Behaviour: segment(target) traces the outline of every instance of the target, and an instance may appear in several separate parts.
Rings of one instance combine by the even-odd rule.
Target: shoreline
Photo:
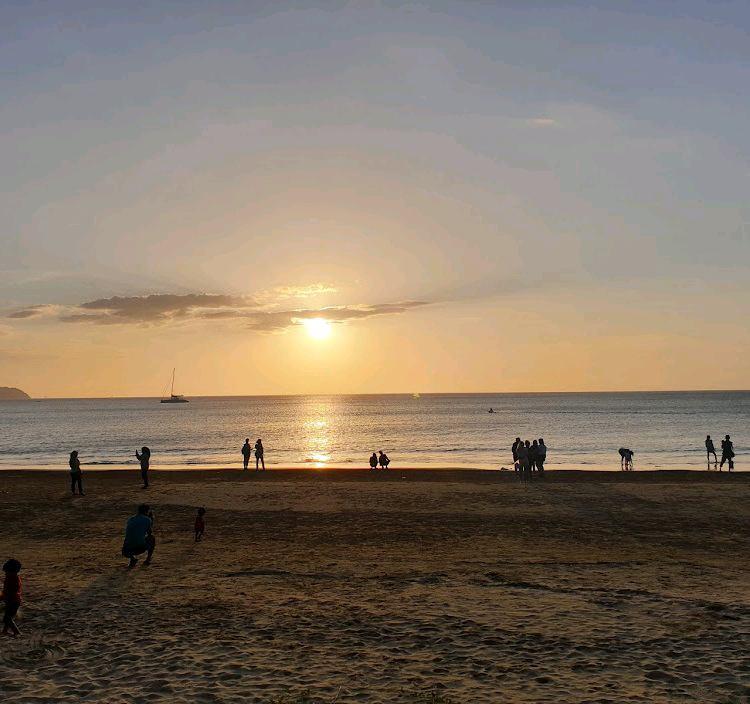
[[[280,479],[311,480],[322,477],[334,479],[359,479],[369,481],[405,479],[416,481],[470,481],[495,482],[518,481],[519,475],[513,470],[494,470],[464,467],[407,467],[396,469],[381,470],[347,467],[287,467],[271,467],[265,471],[245,470],[230,467],[158,468],[149,470],[149,477],[166,477],[183,480],[207,476],[213,479],[251,481],[272,481],[276,478]],[[534,473],[532,483],[554,483],[610,481],[621,481],[631,483],[678,480],[682,483],[696,483],[720,481],[722,477],[728,477],[723,481],[730,481],[737,477],[750,477],[750,472],[736,470],[730,471],[682,469],[624,471],[600,468],[596,469],[547,469],[542,477]],[[27,477],[69,475],[68,467],[0,467],[0,475]],[[140,469],[136,467],[106,467],[96,466],[88,469],[85,465],[82,470],[84,476],[133,474],[135,482],[140,480]]]

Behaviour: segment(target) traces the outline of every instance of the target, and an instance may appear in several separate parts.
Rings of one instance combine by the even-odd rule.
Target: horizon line
[[[750,393],[750,389],[637,389],[633,390],[588,390],[546,391],[471,391],[449,392],[434,391],[424,392],[368,392],[326,393],[290,393],[268,394],[209,394],[183,395],[189,399],[252,398],[292,398],[315,397],[368,397],[401,396],[415,397],[430,396],[518,396],[607,394],[611,395],[646,394],[728,393]],[[32,396],[27,399],[0,399],[0,401],[23,400],[104,400],[133,399],[156,400],[163,398],[162,396],[121,395],[103,396]]]

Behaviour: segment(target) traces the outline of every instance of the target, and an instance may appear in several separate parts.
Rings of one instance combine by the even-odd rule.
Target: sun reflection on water
[[[305,461],[310,463],[314,468],[324,468],[331,459],[330,448],[329,425],[329,420],[321,415],[325,410],[321,407],[316,409],[311,418],[304,422],[306,438],[306,443],[308,448]]]

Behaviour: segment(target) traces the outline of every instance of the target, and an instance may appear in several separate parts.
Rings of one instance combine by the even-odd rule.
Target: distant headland
[[[0,387],[0,400],[29,400],[30,396],[23,391],[17,388],[13,387]]]

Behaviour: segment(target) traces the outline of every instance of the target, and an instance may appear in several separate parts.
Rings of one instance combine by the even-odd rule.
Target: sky
[[[284,2],[103,2],[0,0],[0,385],[17,386],[34,396],[159,396],[176,366],[178,391],[191,395],[246,394],[707,389],[750,389],[750,304],[750,6],[743,2],[479,2]]]

